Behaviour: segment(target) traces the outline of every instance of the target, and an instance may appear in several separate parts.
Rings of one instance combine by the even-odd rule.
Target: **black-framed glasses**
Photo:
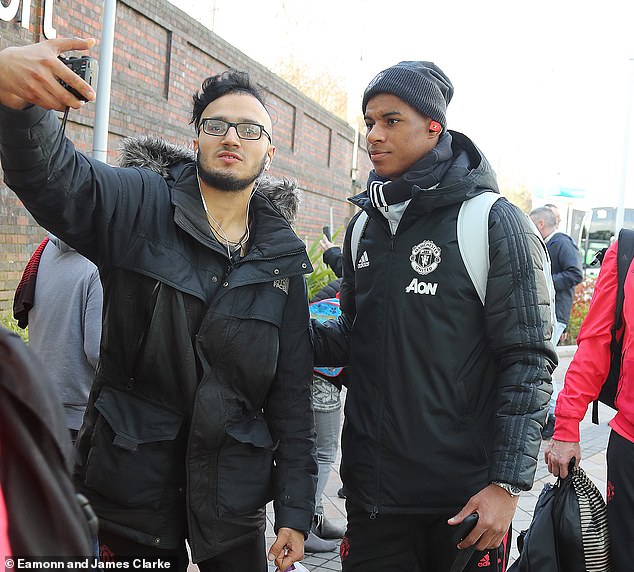
[[[211,118],[203,118],[200,123],[200,127],[206,134],[214,136],[223,136],[228,132],[229,128],[234,127],[239,138],[246,140],[259,140],[264,132],[271,143],[271,137],[267,132],[262,125],[255,123],[242,122],[238,123],[230,122],[224,120]]]

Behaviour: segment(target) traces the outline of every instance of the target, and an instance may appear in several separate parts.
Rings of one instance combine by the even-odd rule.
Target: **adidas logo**
[[[368,251],[364,251],[358,262],[357,267],[357,269],[368,267],[370,264],[369,258],[367,252]]]
[[[478,562],[477,566],[480,568],[485,567],[490,567],[491,565],[490,557],[488,553],[484,555],[484,557]]]

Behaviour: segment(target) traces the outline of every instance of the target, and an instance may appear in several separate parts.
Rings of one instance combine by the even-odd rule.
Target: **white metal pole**
[[[104,0],[104,10],[100,50],[95,119],[93,134],[93,157],[103,162],[107,162],[109,119],[114,36],[116,16],[116,0]]]
[[[626,101],[626,110],[624,126],[624,138],[622,168],[621,184],[617,198],[616,221],[615,236],[618,236],[619,231],[624,227],[625,202],[626,189],[628,182],[628,168],[630,161],[629,148],[632,113],[632,106],[634,98],[634,58],[630,58],[628,62],[629,66],[628,73],[628,97]]]

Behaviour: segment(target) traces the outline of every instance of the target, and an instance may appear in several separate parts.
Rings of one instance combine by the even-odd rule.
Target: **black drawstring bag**
[[[568,476],[564,479],[558,479],[554,485],[550,484],[545,485],[536,504],[532,521],[528,530],[521,532],[517,540],[520,555],[507,572],[611,572],[606,505],[599,491],[581,468],[574,468],[574,458]]]

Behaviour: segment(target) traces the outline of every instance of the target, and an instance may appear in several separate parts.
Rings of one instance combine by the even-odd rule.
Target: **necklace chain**
[[[203,193],[201,192],[201,197],[206,215],[208,220],[209,227],[215,238],[226,246],[228,258],[231,260],[232,256],[231,248],[233,248],[234,253],[242,249],[248,240],[250,232],[248,221],[248,213],[245,222],[245,232],[239,240],[240,241],[233,241],[229,239],[227,234],[219,223],[210,212],[207,206]]]
[[[222,227],[209,211],[200,184],[200,177],[198,173],[198,167],[196,164],[196,169],[197,179],[199,183],[199,190],[203,205],[211,232],[219,242],[223,242],[227,248],[227,253],[229,260],[232,260],[232,255],[230,247],[234,246],[234,253],[243,249],[248,242],[250,234],[249,217],[248,213],[251,199],[260,185],[260,177],[258,177],[255,185],[251,191],[247,205],[245,216],[245,231],[239,241],[231,241]]]
[[[238,247],[243,245],[249,233],[248,227],[238,241],[230,240],[221,226],[214,218],[210,213],[207,213],[208,220],[210,228],[215,237],[220,241],[228,245]]]

